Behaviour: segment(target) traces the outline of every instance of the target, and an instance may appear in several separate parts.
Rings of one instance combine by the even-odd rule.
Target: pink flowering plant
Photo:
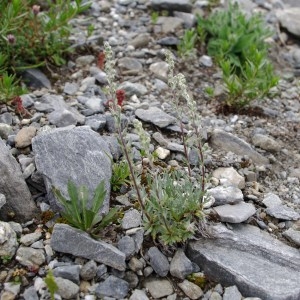
[[[6,79],[6,83],[11,81],[17,88],[17,79],[13,77],[19,74],[19,72],[29,68],[37,67],[50,64],[61,65],[65,63],[64,57],[71,49],[69,39],[71,28],[68,22],[74,17],[88,8],[90,4],[82,0],[75,0],[39,1],[44,3],[42,7],[37,0],[2,0],[0,3],[0,85]],[[6,102],[12,100],[12,97],[20,94],[20,90],[16,90],[16,93],[4,94],[0,91],[0,102]]]

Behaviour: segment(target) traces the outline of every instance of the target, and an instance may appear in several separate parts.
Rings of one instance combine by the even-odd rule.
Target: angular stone
[[[236,286],[233,286],[225,288],[224,294],[223,296],[223,300],[240,300],[242,299],[242,295],[241,294]]]
[[[11,135],[13,133],[13,129],[11,125],[5,124],[4,123],[0,123],[0,138],[7,140],[9,135]]]
[[[277,206],[282,204],[282,200],[275,194],[271,193],[267,193],[269,194],[266,194],[262,202],[263,202],[264,205],[269,208]]]
[[[44,250],[40,249],[34,249],[30,247],[26,247],[20,246],[17,251],[16,255],[16,259],[20,264],[24,266],[29,267],[37,268],[44,263],[46,259],[45,258]]]
[[[80,271],[80,276],[83,280],[87,281],[91,280],[96,276],[97,270],[97,265],[95,261],[91,260],[84,264]]]
[[[203,292],[201,288],[197,285],[187,280],[182,281],[184,282],[178,283],[178,285],[182,290],[189,298],[190,299],[199,299],[203,294]]]
[[[156,62],[152,64],[151,64],[149,68],[151,72],[153,72],[156,76],[158,78],[164,81],[167,81],[168,73],[168,64],[165,62]]]
[[[123,236],[118,242],[118,249],[126,255],[126,259],[130,258],[136,251],[134,250],[136,250],[135,246],[135,242],[133,238],[128,236]]]
[[[289,228],[289,229],[284,232],[283,231],[283,236],[287,238],[289,240],[293,242],[298,246],[300,246],[300,232],[299,230],[295,230],[291,228]]]
[[[6,256],[13,257],[18,247],[17,236],[15,232],[12,227],[8,223],[0,221],[0,257],[2,256]]]
[[[139,33],[134,39],[129,42],[129,46],[130,44],[136,48],[148,47],[147,46],[149,43],[151,38],[149,34],[147,33]]]
[[[84,123],[84,116],[79,113],[75,108],[68,105],[64,100],[62,96],[46,94],[34,102],[34,106],[37,111],[46,112],[48,113],[55,112],[54,114],[50,115],[51,122],[55,123],[56,121],[60,125],[70,124],[71,120],[74,124],[74,122],[82,124]],[[62,115],[64,115],[70,119],[65,121],[62,119]],[[49,119],[49,114],[48,117]]]
[[[80,266],[78,265],[68,265],[66,266],[60,266],[53,269],[53,275],[56,277],[61,277],[65,279],[67,279],[77,284],[81,283],[80,282],[79,273],[80,275]]]
[[[162,31],[164,34],[173,33],[177,30],[183,25],[183,21],[181,18],[175,17],[165,17],[163,16],[158,18],[157,24],[161,25]]]
[[[128,81],[124,81],[118,88],[118,89],[122,89],[125,90],[127,98],[128,97],[130,97],[134,95],[138,96],[138,97],[143,95],[147,93],[147,88],[143,85],[139,83],[132,83]]]
[[[156,107],[150,107],[150,108],[146,110],[142,109],[138,109],[135,111],[135,115],[140,119],[146,122],[149,122],[161,128],[167,127],[168,125],[173,124],[176,122],[176,118],[173,117]]]
[[[233,167],[229,167],[227,168],[219,168],[213,171],[212,176],[219,179],[222,185],[229,186],[235,186],[241,189],[245,188],[245,178],[238,173]]]
[[[57,127],[64,127],[77,124],[77,120],[75,116],[69,110],[65,109],[61,110],[56,110],[48,114],[48,118],[49,122]]]
[[[233,229],[229,230],[224,225],[220,224],[213,227],[213,239],[203,238],[196,242],[191,242],[188,247],[187,256],[194,262],[198,264],[205,274],[223,285],[236,285],[244,297],[258,297],[265,300],[295,300],[300,299],[300,254],[298,250],[288,246],[272,237],[267,233],[254,226],[248,225],[231,225]]]
[[[28,246],[39,240],[42,236],[42,233],[40,232],[35,232],[33,233],[27,234],[22,236],[20,240],[20,243],[26,246]]]
[[[256,134],[252,137],[252,141],[254,145],[268,151],[279,152],[282,147],[279,142],[272,138],[268,136],[261,134]]]
[[[191,12],[193,7],[190,0],[151,0],[150,4],[154,10],[160,10],[175,11],[186,12]]]
[[[78,127],[73,129],[58,129],[52,130],[44,134],[36,136],[33,140],[32,146],[35,154],[35,161],[37,169],[44,177],[50,203],[55,208],[60,207],[52,192],[52,185],[61,191],[64,196],[69,199],[67,191],[67,186],[68,180],[72,180],[77,186],[85,185],[88,189],[89,193],[89,201],[91,202],[96,188],[103,179],[105,183],[106,195],[105,200],[101,212],[107,212],[109,207],[110,184],[111,170],[111,161],[109,157],[110,151],[105,141],[98,134],[87,127]]]
[[[44,88],[51,89],[51,83],[49,79],[47,78],[45,74],[38,69],[27,69],[22,73],[22,77],[24,81],[29,86],[37,89]]]
[[[58,288],[58,289],[56,293],[60,295],[63,299],[74,299],[74,297],[78,294],[79,290],[79,286],[73,282],[67,279],[66,279],[59,277],[54,278]]]
[[[134,227],[139,227],[141,224],[142,218],[141,220],[141,215],[139,211],[135,209],[131,209],[127,211],[126,211],[122,220],[122,228],[126,230],[127,229],[136,228]]]
[[[66,82],[64,88],[63,92],[69,95],[73,95],[78,91],[79,87],[77,83],[74,83]]]
[[[123,253],[113,246],[102,241],[97,241],[89,236],[88,234],[82,231],[65,224],[59,224],[55,224],[51,238],[51,247],[56,251],[64,253],[68,253],[73,255],[83,257],[101,263],[105,264],[114,268],[121,271],[125,270],[126,267],[125,262],[125,254]]]
[[[131,300],[149,300],[149,299],[143,290],[139,290],[137,289],[135,290],[134,290],[130,298],[128,299]]]
[[[180,279],[184,279],[193,272],[194,269],[193,266],[192,262],[187,258],[183,250],[182,249],[178,249],[180,250],[177,250],[174,256],[171,261],[170,266],[170,271],[171,275]]]
[[[221,149],[225,151],[230,151],[238,155],[243,156],[247,155],[255,164],[260,165],[265,165],[269,163],[268,159],[264,157],[251,147],[248,143],[232,134],[226,132],[220,129],[214,129],[210,137],[209,141],[209,145],[214,149]]]
[[[225,187],[221,186],[217,186],[217,187],[210,189],[207,190],[208,194],[215,198],[214,206],[217,206],[227,204],[235,204],[239,202],[243,201],[243,194],[241,190],[239,188],[232,186]]]
[[[254,215],[256,211],[255,206],[251,203],[239,202],[239,203],[232,205],[228,204],[215,207],[214,208],[214,209],[220,218],[221,222],[236,223],[240,223],[246,221],[250,216]]]
[[[144,285],[149,291],[149,292],[154,299],[158,299],[172,294],[174,292],[173,287],[169,280],[168,279],[164,279],[151,277],[152,278],[148,278],[144,281]]]
[[[299,37],[300,35],[300,8],[294,7],[292,8],[286,8],[282,10],[276,10],[276,16],[279,21],[280,22],[282,27],[286,28],[289,32]]]
[[[28,288],[27,287],[23,294],[24,300],[39,300],[39,299],[36,289],[35,290],[34,286],[32,286]]]
[[[124,298],[127,296],[129,289],[129,285],[126,281],[112,275],[105,280],[105,281],[100,283],[97,287],[95,291],[95,294],[99,297],[106,297],[104,296],[120,299]]]
[[[4,142],[0,138],[0,193],[4,194],[6,199],[6,204],[1,208],[0,213],[0,220],[7,220],[14,216],[18,222],[24,222],[29,220],[35,217],[37,213],[37,208],[34,201],[32,200],[30,192],[26,183],[24,179],[19,165],[6,146]]]
[[[285,205],[277,205],[279,206],[270,207],[265,210],[265,212],[269,215],[278,219],[285,220],[296,220],[300,219],[300,214],[295,211],[294,209],[289,207]]]
[[[211,57],[206,55],[202,55],[199,60],[199,62],[203,65],[207,67],[211,67],[213,66],[213,62]]]
[[[143,66],[140,62],[140,61],[134,58],[128,57],[123,57],[118,60],[118,67],[126,74],[137,74],[142,71],[143,67]]]
[[[148,251],[148,255],[150,258],[150,264],[154,270],[159,276],[163,277],[167,276],[168,273],[170,269],[170,265],[166,256],[162,253],[161,253],[157,247],[151,247]]]

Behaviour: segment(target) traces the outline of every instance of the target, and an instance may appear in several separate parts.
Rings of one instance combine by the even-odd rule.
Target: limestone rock
[[[239,203],[232,205],[227,204],[215,207],[214,208],[214,209],[219,216],[221,221],[223,222],[236,223],[240,223],[245,221],[251,216],[255,214],[256,210],[253,204],[251,203],[239,202]]]
[[[10,223],[2,222],[0,220],[0,257],[2,256],[6,256],[13,257],[18,247],[17,236],[15,232],[9,224]]]
[[[151,3],[152,8],[156,10],[178,11],[185,12],[191,12],[193,7],[190,0],[151,0],[150,5]]]
[[[214,238],[210,239],[206,238],[202,238],[198,241],[189,243],[187,255],[191,260],[199,265],[206,275],[226,286],[236,285],[244,297],[258,297],[265,300],[285,300],[289,299],[294,300],[300,299],[300,254],[297,249],[290,247],[274,238],[267,233],[254,226],[241,224],[239,225],[232,225],[232,230],[227,229],[224,225],[220,224],[213,227],[214,233]]]
[[[295,8],[288,8],[281,10],[277,10],[276,12],[276,16],[281,24],[281,26],[285,28],[291,33],[299,37],[300,35],[300,8],[299,8],[293,7]]]
[[[82,231],[65,224],[60,224],[55,224],[51,238],[51,246],[53,250],[58,251],[64,253],[68,253],[77,256],[83,257],[98,262],[103,263],[116,269],[121,271],[125,270],[125,254],[123,253],[113,246],[104,242],[96,240],[92,238],[86,233]]]
[[[157,126],[161,128],[167,127],[168,125],[176,123],[176,119],[163,111],[159,108],[155,107],[151,107],[147,110],[143,109],[138,109],[135,111],[135,115],[140,119],[146,122],[150,122]]]
[[[87,127],[79,127],[72,129],[57,129],[49,131],[47,134],[39,135],[34,138],[32,144],[35,155],[35,162],[38,171],[43,174],[47,191],[51,205],[55,208],[60,207],[52,192],[52,185],[61,191],[64,196],[68,199],[67,186],[68,180],[72,180],[77,186],[84,185],[88,188],[89,194],[89,201],[92,201],[95,189],[102,180],[105,182],[106,196],[101,212],[108,212],[109,203],[111,168],[110,151],[105,141],[98,134]]]
[[[233,167],[229,167],[225,168],[221,167],[223,168],[219,168],[213,171],[212,176],[219,179],[222,185],[228,186],[232,185],[233,186],[239,187],[237,188],[242,189],[245,187],[245,178],[238,173]]]
[[[238,155],[242,156],[247,155],[255,164],[260,165],[265,165],[269,163],[268,159],[264,157],[255,150],[246,142],[230,133],[228,133],[220,129],[214,129],[210,137],[209,141],[209,145],[214,149],[221,149],[225,151],[230,151]]]
[[[30,192],[26,183],[24,179],[19,165],[6,146],[4,142],[0,138],[0,193],[4,194],[6,199],[6,204],[1,208],[0,213],[0,220],[7,220],[12,213],[20,223],[31,219],[36,216],[37,210],[35,203],[32,199]]]

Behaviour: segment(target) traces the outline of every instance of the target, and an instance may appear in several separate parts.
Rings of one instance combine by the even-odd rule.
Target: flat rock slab
[[[230,151],[238,155],[242,156],[247,155],[255,164],[260,165],[265,165],[269,163],[268,159],[260,154],[254,149],[245,141],[237,137],[230,133],[228,133],[220,129],[214,129],[210,137],[209,141],[209,145],[214,149],[220,149],[226,151]]]
[[[300,255],[299,250],[288,246],[272,237],[266,232],[261,231],[259,228],[249,225],[232,225],[232,230],[227,229],[224,225],[220,224],[213,227],[213,232],[214,238],[209,239],[203,238],[196,242],[189,243],[187,254],[191,261],[197,263],[207,276],[224,285],[236,285],[244,297],[258,297],[265,300],[300,300]]]
[[[109,208],[110,182],[111,176],[111,168],[110,151],[108,146],[104,139],[97,133],[93,131],[88,127],[79,127],[72,129],[57,129],[46,132],[35,137],[32,142],[33,150],[35,154],[35,161],[37,170],[43,174],[51,206],[57,208],[60,206],[52,193],[52,185],[61,191],[63,195],[69,199],[67,191],[67,186],[68,180],[72,180],[77,186],[83,185],[87,186],[89,193],[89,200],[92,200],[95,190],[99,183],[104,179],[106,191],[106,197],[101,212],[107,212]]]
[[[190,0],[151,0],[150,5],[151,3],[152,8],[158,10],[178,11],[185,12],[191,12],[193,7]]]
[[[162,110],[156,107],[151,107],[147,110],[143,109],[138,109],[135,111],[135,115],[142,120],[146,122],[150,122],[157,126],[161,128],[167,127],[167,126],[175,123],[176,122],[176,118],[166,113]]]
[[[246,203],[243,201],[236,204],[230,205],[232,204],[219,205],[221,206],[214,207],[214,209],[219,216],[221,221],[223,222],[236,223],[240,223],[246,221],[250,216],[254,215],[256,211],[255,206],[251,203]]]
[[[53,250],[64,253],[68,253],[73,255],[78,256],[101,263],[114,268],[121,271],[124,271],[126,267],[125,260],[125,254],[119,250],[115,247],[102,241],[98,241],[92,238],[86,233],[78,229],[72,227],[66,224],[61,224],[57,223],[53,228],[53,232],[51,238],[51,246]]]

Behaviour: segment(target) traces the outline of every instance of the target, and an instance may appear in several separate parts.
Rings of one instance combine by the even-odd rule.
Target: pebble
[[[178,249],[180,250],[177,250],[171,261],[170,266],[170,274],[173,276],[183,280],[184,279],[193,272],[194,269],[193,266],[192,262],[188,259],[182,249]]]
[[[144,283],[145,288],[147,289],[153,298],[160,298],[171,295],[174,291],[173,287],[169,280],[165,279],[159,279],[152,277],[148,278],[147,278]]]
[[[203,297],[203,292],[201,288],[195,284],[187,280],[182,281],[184,282],[178,283],[178,285],[182,290],[189,298],[190,299],[199,299],[202,295]]]
[[[225,288],[225,289],[223,297],[223,300],[240,300],[242,299],[242,295],[241,294],[236,286],[232,286]]]
[[[129,285],[126,281],[112,275],[109,276],[109,277],[102,282],[97,285],[95,292],[98,298],[99,297],[104,297],[106,296],[116,298],[124,298],[127,296],[129,289]]]
[[[62,277],[57,277],[56,276],[55,281],[58,287],[57,293],[64,299],[72,299],[76,296],[79,291],[79,286],[73,282],[67,279],[61,278]]]
[[[150,259],[150,265],[159,276],[163,277],[167,276],[168,273],[170,269],[170,265],[168,260],[166,256],[156,247],[151,247],[148,251],[148,253],[147,253]]]
[[[37,130],[35,127],[30,126],[28,127],[24,127],[19,131],[15,137],[15,144],[17,148],[24,148],[30,145],[31,145],[31,141],[32,139],[35,135]]]
[[[26,246],[28,246],[39,240],[42,236],[42,233],[40,232],[35,232],[33,233],[27,234],[22,236],[20,240],[20,243]]]
[[[150,107],[150,108],[146,110],[142,109],[138,109],[135,111],[135,115],[140,119],[146,122],[150,122],[157,126],[161,128],[167,127],[168,125],[176,123],[176,119],[163,111],[160,109],[156,107]]]
[[[283,236],[287,238],[289,240],[293,242],[298,246],[300,246],[300,232],[299,230],[295,230],[291,228],[289,228],[289,229],[283,232]]]
[[[83,265],[80,271],[80,277],[84,280],[88,281],[93,279],[96,275],[97,271],[97,265],[95,261],[94,260],[90,260],[90,261]]]
[[[220,183],[225,186],[235,186],[240,189],[243,189],[245,186],[245,178],[238,173],[234,168],[230,167],[228,168],[219,168],[213,171],[212,176],[220,180]]]
[[[126,230],[129,229],[133,228],[138,227],[141,225],[141,215],[139,211],[135,209],[131,209],[131,210],[126,211],[122,220],[122,228]]]
[[[136,291],[135,289],[129,299],[130,300],[149,300],[149,299],[143,290],[140,290],[136,289]]]
[[[214,206],[222,205],[227,204],[233,204],[241,202],[244,198],[243,194],[241,190],[234,186],[229,186],[225,187],[221,186],[217,186],[217,187],[210,189],[207,190],[208,194],[214,198]]]

